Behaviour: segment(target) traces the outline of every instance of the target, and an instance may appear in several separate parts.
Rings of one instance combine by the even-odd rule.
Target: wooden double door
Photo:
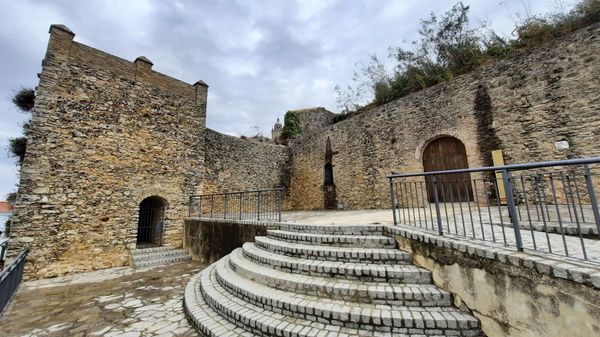
[[[426,147],[423,153],[423,164],[425,172],[441,171],[468,168],[468,164],[465,146],[461,141],[453,137],[442,137],[432,140]],[[473,201],[473,194],[470,175],[469,173],[461,173],[457,174],[444,174],[436,175],[438,198],[440,202],[462,202]],[[429,202],[434,202],[434,188],[431,177],[426,177],[427,191]]]

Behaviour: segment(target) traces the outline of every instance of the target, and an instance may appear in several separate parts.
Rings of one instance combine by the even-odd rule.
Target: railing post
[[[600,236],[600,214],[594,188],[591,174],[589,168],[588,163],[583,165],[584,170],[584,174],[589,197],[595,221],[596,226],[598,231],[598,235]]]
[[[198,204],[198,217],[202,217],[202,199],[203,199],[201,195],[198,199],[199,203]]]
[[[239,197],[239,220],[243,219],[242,218],[242,204],[243,196],[243,192],[240,192]]]
[[[224,215],[224,219],[227,219],[227,215],[228,199],[228,195],[226,192],[224,195],[224,209],[223,211]]]
[[[394,225],[397,225],[397,221],[396,208],[397,205],[395,195],[393,183],[393,178],[390,177],[389,180],[390,191],[391,199],[391,205],[393,216],[393,221]]]
[[[0,273],[3,269],[4,271],[5,263],[5,257],[6,249],[8,241],[7,241],[0,243]]]
[[[188,217],[192,217],[192,212],[193,202],[193,198],[191,195],[189,198],[189,210]]]
[[[512,185],[511,178],[507,169],[502,169],[502,176],[504,188],[506,192],[506,200],[509,213],[513,226],[517,249],[520,251],[523,251],[523,247],[518,218],[515,203]]]
[[[278,193],[279,198],[278,213],[278,222],[281,222],[282,216],[282,206],[284,198],[283,192],[284,192],[283,190],[279,190]]]
[[[210,214],[210,218],[213,218],[214,202],[214,194],[212,194],[211,197],[211,203]]]
[[[259,190],[257,193],[257,220],[260,221],[260,199],[261,193]]]
[[[436,175],[432,175],[432,186],[434,194],[434,198],[436,214],[438,229],[438,231],[439,235],[443,235],[443,228],[441,215],[439,199],[438,193],[437,180]]]

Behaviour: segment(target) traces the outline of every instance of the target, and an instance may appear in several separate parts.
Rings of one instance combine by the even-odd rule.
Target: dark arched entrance
[[[140,204],[137,237],[137,246],[158,246],[162,245],[162,238],[164,223],[165,211],[167,204],[165,199],[155,196],[144,199]]]
[[[336,197],[336,189],[334,181],[333,168],[332,162],[333,154],[330,138],[328,136],[326,144],[324,172],[323,192],[324,202],[324,209],[335,209],[337,204]]]
[[[466,150],[464,144],[457,138],[447,136],[434,139],[425,147],[423,154],[423,166],[425,172],[448,170],[468,168],[468,164]],[[474,200],[469,172],[460,174],[444,174],[435,176],[438,182],[438,199],[443,202],[455,201],[457,202]],[[430,202],[434,202],[434,192],[431,177],[426,179],[427,185],[428,198]]]

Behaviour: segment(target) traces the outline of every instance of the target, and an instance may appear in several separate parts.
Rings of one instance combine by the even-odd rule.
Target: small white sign
[[[558,141],[556,142],[555,143],[555,148],[559,150],[564,150],[569,149],[570,146],[568,142],[566,141]]]

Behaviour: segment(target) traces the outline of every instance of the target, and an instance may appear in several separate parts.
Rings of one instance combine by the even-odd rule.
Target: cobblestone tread
[[[255,237],[255,242],[245,244],[200,273],[190,281],[185,293],[185,309],[193,323],[204,336],[260,336],[301,337],[398,336],[402,337],[449,336],[481,336],[480,322],[469,313],[452,306],[451,294],[431,284],[431,272],[410,264],[412,254],[392,248],[395,242],[382,236],[381,226],[341,226],[281,224],[281,230],[269,230],[266,236]]]
[[[380,225],[317,225],[305,224],[283,223],[279,223],[279,230],[301,232],[305,233],[324,234],[353,235],[370,235],[375,234],[380,235],[383,231],[384,226]]]
[[[277,240],[262,236],[258,236],[254,238],[256,246],[275,253],[289,256],[309,258],[325,261],[348,262],[360,262],[379,263],[392,262],[396,263],[401,262],[407,263],[411,259],[411,254],[396,249],[376,248],[337,247],[293,243]]]
[[[332,276],[348,279],[360,279],[366,281],[383,281],[403,283],[431,283],[431,275],[429,271],[412,265],[404,264],[377,264],[324,261],[291,257],[274,253],[260,249],[253,243],[245,243],[242,248],[245,256],[256,262],[268,265],[276,269],[288,271],[292,273],[313,275],[320,276]]]
[[[349,300],[337,300],[295,293],[274,289],[244,278],[232,271],[229,262],[229,257],[224,257],[215,266],[216,278],[222,286],[239,298],[274,312],[283,313],[294,317],[318,321],[323,321],[340,326],[355,327],[358,323],[362,329],[366,325],[397,327],[425,326],[426,314],[447,313],[455,318],[449,318],[434,320],[435,326],[429,327],[442,329],[454,325],[464,328],[476,328],[478,324],[477,320],[449,306],[443,307],[419,307],[394,306],[383,304],[358,304]],[[408,311],[412,317],[412,321],[405,320],[392,322],[392,311]]]
[[[186,252],[183,250],[171,250],[167,249],[167,250],[145,253],[132,253],[132,259],[134,262],[148,260],[154,260],[166,258],[171,257],[181,256],[185,256]]]
[[[330,234],[320,234],[299,232],[276,230],[267,230],[267,237],[278,240],[295,243],[308,244],[328,245],[332,246],[345,247],[381,248],[396,248],[396,243],[394,239],[390,237],[381,235],[352,235]]]
[[[212,309],[206,302],[200,291],[200,274],[198,274],[190,280],[185,289],[184,304],[185,310],[188,315],[188,319],[203,336],[210,337],[233,337],[237,336],[250,337],[258,336],[221,319],[219,314]]]
[[[309,295],[325,297],[333,299],[351,299],[356,302],[402,305],[407,306],[451,306],[451,297],[449,293],[431,284],[405,284],[382,282],[372,282],[356,280],[351,280],[328,277],[293,274],[289,272],[276,270],[264,265],[253,262],[244,256],[242,249],[238,248],[229,255],[231,267],[240,275],[246,278],[273,288]]]
[[[222,317],[233,323],[246,328],[257,334],[263,334],[267,336],[296,336],[300,337],[329,336],[332,331],[332,336],[375,336],[374,331],[342,328],[337,326],[292,317],[269,311],[263,308],[244,301],[232,295],[225,289],[221,287],[215,277],[215,266],[213,265],[201,272],[200,281],[200,285],[201,291],[209,306],[220,313]],[[321,332],[326,331],[327,335]]]
[[[137,249],[131,252],[131,259],[132,265],[136,268],[140,268],[160,265],[164,265],[187,260],[191,260],[191,257],[186,254],[184,250],[169,249],[168,247],[157,247],[153,248]]]

